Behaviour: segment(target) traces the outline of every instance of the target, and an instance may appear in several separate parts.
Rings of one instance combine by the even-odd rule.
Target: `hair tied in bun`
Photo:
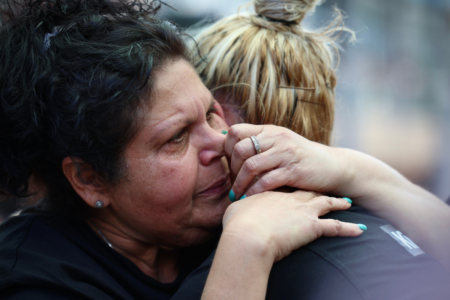
[[[275,19],[261,15],[258,15],[258,17],[262,18],[267,21],[271,22],[275,22],[282,23],[289,26],[289,25],[293,25],[298,23],[294,21],[287,21],[283,20]]]
[[[262,17],[267,20],[273,22],[278,22],[286,24],[286,25],[299,24],[309,12],[313,12],[316,6],[320,4],[325,1],[319,0],[255,0],[255,10],[258,16]]]

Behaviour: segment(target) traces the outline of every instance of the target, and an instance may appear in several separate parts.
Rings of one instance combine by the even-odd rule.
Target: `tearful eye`
[[[183,129],[173,136],[168,142],[169,143],[177,144],[183,142],[185,138],[187,131],[186,129]]]

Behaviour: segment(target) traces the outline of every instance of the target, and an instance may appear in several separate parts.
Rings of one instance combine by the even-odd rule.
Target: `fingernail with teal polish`
[[[236,200],[236,197],[234,192],[232,191],[234,190],[230,190],[229,197],[230,201],[233,202]]]
[[[239,199],[241,200],[246,198],[247,196],[245,194]]]
[[[343,197],[343,199],[347,201],[348,203],[352,204],[352,200],[351,199],[347,197]]]
[[[367,226],[363,224],[357,224],[360,229],[364,231],[368,230],[367,229]]]
[[[229,131],[223,130],[222,129],[222,134],[226,135],[228,132]]]

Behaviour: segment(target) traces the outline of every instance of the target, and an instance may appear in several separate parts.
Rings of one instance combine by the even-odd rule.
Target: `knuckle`
[[[297,151],[296,148],[292,147],[285,147],[284,151],[286,155],[288,155],[290,157],[295,157],[293,156],[297,154],[296,151]]]
[[[292,133],[294,133],[290,130],[285,128],[279,127],[279,129],[278,136],[284,140],[290,140],[288,139],[292,138]]]
[[[339,233],[342,229],[343,225],[342,222],[341,222],[338,220],[333,220],[334,222],[333,227],[334,225],[334,231],[335,229],[336,233]]]
[[[243,165],[242,168],[244,171],[250,174],[254,174],[255,175],[257,171],[258,167],[256,160],[252,158],[250,158],[246,160]]]
[[[227,135],[232,137],[235,138],[239,138],[240,130],[239,131],[239,126],[237,125],[232,125],[234,126],[230,127],[228,132]]]
[[[273,179],[271,176],[267,176],[267,175],[262,177],[258,180],[260,180],[260,184],[263,189],[267,189],[271,188],[274,180]]]
[[[315,199],[317,199],[317,201],[320,201],[326,204],[327,206],[332,207],[334,206],[334,202],[332,197],[326,196],[321,195],[313,192],[311,192],[311,197]]]
[[[325,197],[327,203],[331,208],[333,205],[333,199],[329,197]]]
[[[240,142],[235,144],[233,149],[234,155],[236,155],[238,157],[242,158],[245,152],[245,148],[243,144],[243,143]]]
[[[282,130],[284,129],[280,130],[279,136],[283,138],[285,138],[289,137],[288,131],[286,130]]]
[[[275,125],[271,124],[267,124],[263,125],[263,130],[267,133],[272,134],[277,133],[276,131],[279,127]]]

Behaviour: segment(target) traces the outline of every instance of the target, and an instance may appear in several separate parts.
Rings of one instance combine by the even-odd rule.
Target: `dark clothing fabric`
[[[186,250],[181,253],[181,271],[175,282],[166,284],[158,282],[142,273],[132,262],[107,246],[85,222],[66,220],[59,218],[28,213],[8,220],[0,226],[0,299],[193,299],[199,299],[214,256],[209,256],[216,240],[201,247]],[[357,223],[365,223],[369,229],[359,238],[322,238],[300,249],[274,265],[269,281],[267,299],[390,299],[450,299],[450,277],[447,271],[433,259],[425,254],[414,256],[389,235],[380,229],[386,222],[364,213],[359,208],[353,208],[348,211],[331,213],[327,217]]]
[[[329,238],[323,237],[295,251],[290,255],[274,265],[270,275],[266,299],[291,299],[320,300],[324,299],[343,300],[387,300],[414,299],[421,300],[428,299],[439,300],[450,299],[450,276],[448,271],[434,259],[427,254],[413,255],[407,249],[420,252],[411,241],[397,231],[393,231],[394,237],[399,237],[404,246],[392,237],[390,233],[383,231],[380,227],[386,225],[386,221],[382,220],[364,212],[361,208],[354,207],[347,211],[329,213],[326,217],[348,222],[365,224],[369,229],[360,236],[355,238],[345,238],[341,237]],[[201,294],[214,256],[214,252],[199,268],[189,275],[173,298],[173,300],[181,300],[200,299]]]
[[[0,299],[7,299],[159,299],[170,299],[183,280],[193,270],[209,255],[216,244],[205,245],[200,248],[193,248],[181,253],[182,266],[178,278],[172,283],[160,283],[141,272],[134,263],[108,247],[85,222],[64,220],[56,217],[45,217],[33,214],[27,214],[11,218],[0,226]]]

